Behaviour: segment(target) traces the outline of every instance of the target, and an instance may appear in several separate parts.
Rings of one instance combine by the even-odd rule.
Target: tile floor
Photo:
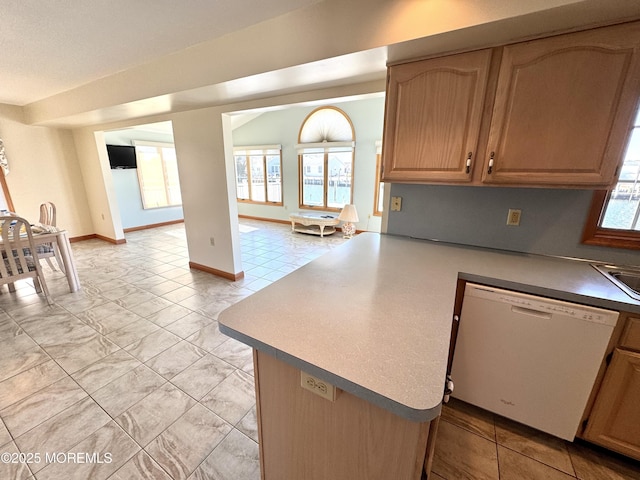
[[[241,241],[245,279],[234,283],[200,272],[189,270],[184,229],[181,225],[129,233],[126,244],[115,246],[95,239],[72,244],[83,289],[71,295],[62,273],[47,271],[48,284],[56,303],[50,308],[26,281],[19,284],[17,294],[0,289],[0,455],[0,480],[37,479],[91,480],[182,479],[250,480],[259,478],[255,404],[251,349],[219,333],[216,320],[220,311],[344,242],[338,234],[324,238],[291,233],[288,225],[241,220]],[[432,479],[544,479],[623,480],[640,478],[639,464],[580,445],[567,445],[458,402],[444,408]],[[27,464],[1,461],[27,459]]]
[[[571,443],[551,436],[456,400],[452,399],[450,403],[444,406],[438,433],[435,457],[430,480],[466,480],[570,480],[575,478],[585,480],[640,480],[640,463],[614,454],[582,442]]]

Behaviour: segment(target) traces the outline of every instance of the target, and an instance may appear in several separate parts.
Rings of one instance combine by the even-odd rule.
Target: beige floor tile
[[[12,440],[12,438],[4,424],[0,419],[0,447],[4,446]],[[0,453],[4,452],[4,450],[0,449]]]
[[[498,444],[520,453],[570,475],[574,476],[574,471],[565,441],[523,425],[511,421],[502,417],[496,416],[496,440]]]
[[[574,477],[562,472],[542,463],[536,461],[529,457],[516,452],[502,446],[498,445],[498,460],[499,464],[500,480],[572,480]]]
[[[0,416],[13,437],[16,438],[65,409],[86,397],[87,393],[83,390],[68,376],[50,385],[0,411]]]
[[[65,452],[82,440],[112,420],[91,398],[87,397],[32,429],[23,435],[16,438],[15,442],[22,452],[27,452],[39,455],[39,461],[30,463],[29,466],[34,473],[47,466],[46,454],[54,452]]]
[[[8,461],[0,461],[0,478],[9,480],[26,480],[32,478],[32,473],[26,463],[20,461],[19,455],[20,451],[14,443],[10,442],[2,447],[0,450],[0,454],[9,455]]]
[[[581,480],[636,480],[640,479],[640,462],[632,459],[607,453],[606,451],[592,446],[574,443],[569,446],[569,450],[576,473],[577,478]]]
[[[196,362],[172,379],[171,382],[179,388],[197,400],[201,399],[205,395],[221,383],[226,378],[234,372],[235,368],[229,364],[212,355],[208,354]]]
[[[4,380],[50,360],[49,355],[29,337],[25,335],[19,335],[19,336],[0,342],[0,381]]]
[[[253,364],[253,352],[252,348],[230,337],[229,339],[214,349],[212,353],[216,356],[236,367],[242,369],[248,365],[246,364]]]
[[[117,351],[120,347],[102,335],[96,333],[90,337],[78,342],[62,343],[50,346],[46,346],[45,349],[66,372],[71,374]]]
[[[197,313],[193,312],[164,327],[167,330],[182,338],[186,338],[200,330],[213,322],[213,320]]]
[[[156,462],[175,479],[186,479],[225,437],[233,429],[230,425],[201,405],[196,404],[187,412],[149,444],[145,449]]]
[[[174,322],[179,319],[191,313],[191,310],[176,304],[173,304],[168,307],[149,315],[146,319],[162,327]]]
[[[186,338],[186,340],[211,353],[223,343],[230,338],[219,331],[219,323],[215,321]]]
[[[77,383],[89,393],[92,393],[114,380],[137,367],[141,365],[139,361],[125,351],[121,350],[117,351],[74,373],[72,377]]]
[[[432,471],[448,480],[499,480],[497,452],[496,443],[474,434],[462,428],[444,421],[440,421]]]
[[[256,442],[260,441],[259,440],[258,433],[257,418],[257,414],[255,404],[244,417],[240,421],[236,426],[238,430]]]
[[[163,329],[159,329],[124,348],[126,350],[141,361],[145,362],[149,360],[179,342],[181,338]]]
[[[135,320],[131,320],[127,325],[122,328],[112,332],[107,335],[109,339],[121,347],[124,348],[134,343],[139,341],[146,336],[159,330],[159,326],[139,316]]]
[[[139,452],[140,448],[113,420],[70,449],[67,455],[60,455],[59,462],[48,465],[38,475],[38,480],[104,480],[126,463],[130,459]],[[95,455],[92,457],[88,457],[82,454]],[[83,460],[75,460],[79,458]]]
[[[196,403],[193,399],[173,385],[167,383],[115,418],[116,422],[143,447],[149,443]]]
[[[144,451],[140,451],[126,463],[115,473],[108,480],[172,480],[170,476]]]
[[[236,370],[222,381],[217,386],[201,399],[201,403],[215,413],[233,425],[239,422],[256,403],[254,382],[252,377],[242,371]]]
[[[49,360],[43,363],[12,377],[0,382],[0,410],[18,401],[23,399],[36,392],[67,376],[67,373],[52,360]]]
[[[166,380],[145,365],[141,365],[132,370],[109,383],[92,394],[92,396],[101,407],[112,417],[116,417],[131,407],[164,384]]]
[[[189,478],[189,480],[208,480],[212,479],[221,480],[258,480],[260,476],[258,445],[250,439],[238,431],[234,429],[226,437],[194,472]]]
[[[180,341],[174,345],[148,361],[145,364],[149,367],[168,380],[174,377],[197,361],[204,357],[207,353],[198,347],[186,341]]]
[[[104,335],[110,334],[126,327],[140,318],[140,316],[120,306],[113,302],[109,303],[83,313],[81,319],[85,323],[100,333]],[[103,307],[111,313],[106,314],[100,313],[101,316],[92,316],[91,312]]]
[[[495,431],[494,414],[451,397],[449,404],[444,404],[442,410],[442,419],[495,442]]]

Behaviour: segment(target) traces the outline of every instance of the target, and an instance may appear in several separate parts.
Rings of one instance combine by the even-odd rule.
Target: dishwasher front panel
[[[532,427],[570,441],[574,438],[618,316],[617,312],[528,295],[475,284],[467,284],[462,309],[451,375],[455,386],[452,396],[469,403]]]

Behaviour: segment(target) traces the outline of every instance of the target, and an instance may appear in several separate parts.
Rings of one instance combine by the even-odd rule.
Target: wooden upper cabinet
[[[640,24],[635,23],[568,34],[504,47],[499,73],[482,178],[482,183],[566,186],[608,186],[615,181],[616,170],[623,158],[627,135],[640,95],[640,75],[638,50],[640,46]]]
[[[478,139],[481,122],[491,54],[490,49],[398,65],[389,67],[383,143],[383,182],[467,182],[471,180],[473,167],[477,157]]]

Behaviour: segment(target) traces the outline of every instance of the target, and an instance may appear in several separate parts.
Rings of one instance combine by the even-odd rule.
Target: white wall
[[[268,112],[233,130],[233,138],[234,146],[242,146],[272,144],[282,144],[283,180],[283,206],[264,205],[238,202],[238,212],[242,215],[271,219],[288,220],[289,214],[299,210],[298,158],[295,146],[298,142],[298,133],[306,116],[321,105],[312,106],[290,106],[285,109]],[[360,219],[357,229],[380,232],[381,217],[373,215],[376,171],[376,141],[382,140],[384,105],[384,97],[379,95],[375,97],[357,100],[334,100],[325,104],[338,107],[348,115],[353,124],[356,142],[354,168],[354,200]]]
[[[218,108],[207,108],[179,114],[172,117],[175,143],[183,202],[184,218],[190,261],[199,265],[211,268],[223,273],[236,275],[242,271],[240,256],[239,232],[232,171],[230,119]],[[225,142],[229,148],[225,154]]]
[[[0,136],[4,141],[6,154],[9,160],[10,174],[5,178],[16,212],[34,223],[39,219],[39,205],[46,200],[56,204],[58,225],[68,230],[70,238],[95,233],[86,195],[83,178],[71,130],[45,127],[30,126],[23,123],[22,110],[18,107],[0,104]]]
[[[110,169],[123,229],[159,224],[183,219],[183,211],[182,206],[177,206],[147,209],[143,208],[141,193],[136,169]],[[140,129],[128,128],[129,129],[104,132],[105,144],[118,145],[132,145],[135,140],[142,141],[168,143],[174,144],[173,135],[148,132]]]

